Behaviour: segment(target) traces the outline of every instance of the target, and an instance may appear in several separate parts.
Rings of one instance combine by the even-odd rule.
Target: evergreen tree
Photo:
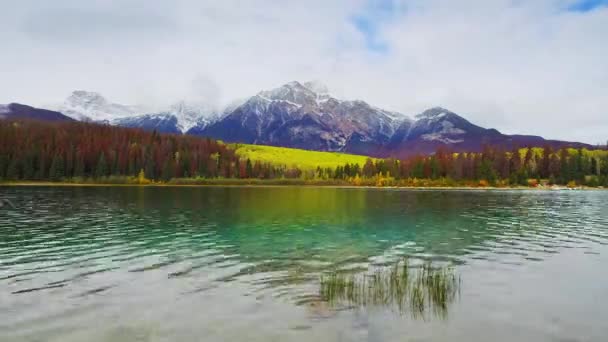
[[[246,172],[248,176],[248,177],[252,177],[253,173],[253,167],[250,159],[248,158],[246,161]]]
[[[108,167],[104,153],[102,152],[98,161],[95,174],[95,177],[99,179],[99,178],[106,177],[108,174]]]
[[[377,171],[376,170],[373,162],[372,159],[368,158],[366,161],[366,163],[364,164],[362,172],[364,177],[370,178],[375,175]]]
[[[59,155],[55,155],[51,163],[51,164],[49,172],[49,178],[54,181],[58,181],[62,179],[64,176],[64,165],[63,158]]]
[[[31,180],[35,178],[35,170],[34,168],[35,158],[33,153],[29,153],[25,156],[23,164],[23,179]]]
[[[6,155],[2,154],[0,154],[0,179],[2,179],[6,177],[6,172],[8,165],[8,159]]]
[[[146,178],[151,179],[156,179],[155,168],[155,166],[154,161],[152,157],[148,157],[147,159],[146,157],[145,168],[145,174]]]
[[[18,180],[20,177],[20,173],[19,160],[15,157],[14,157],[9,164],[6,173],[6,178],[10,180]]]
[[[84,178],[85,176],[85,164],[83,159],[79,156],[77,156],[75,161],[74,172],[74,177]]]
[[[35,178],[39,180],[45,180],[47,177],[47,173],[46,160],[44,156],[42,155],[41,154],[38,160],[38,167]]]
[[[170,159],[166,159],[163,165],[161,176],[161,179],[166,182],[170,180],[171,180],[173,172],[172,173],[173,167],[172,163]]]
[[[490,160],[482,160],[480,164],[478,173],[480,178],[480,179],[488,181],[490,185],[495,185],[496,183],[497,177],[496,172],[492,167]]]

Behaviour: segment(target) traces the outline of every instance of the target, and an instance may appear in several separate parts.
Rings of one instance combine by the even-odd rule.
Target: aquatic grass
[[[427,312],[431,312],[438,317],[446,318],[449,305],[456,299],[459,292],[460,280],[452,267],[435,267],[431,263],[427,263],[417,268],[410,267],[409,261],[405,260],[392,266],[375,270],[370,273],[356,274],[341,272],[334,272],[322,275],[320,279],[320,297],[333,306],[372,307],[389,307],[403,314],[409,313],[414,318],[427,318]]]

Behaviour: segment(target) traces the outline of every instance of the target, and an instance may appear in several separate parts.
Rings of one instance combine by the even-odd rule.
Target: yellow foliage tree
[[[150,180],[145,177],[145,173],[143,169],[141,169],[138,175],[137,180],[138,184],[149,184],[150,182]]]

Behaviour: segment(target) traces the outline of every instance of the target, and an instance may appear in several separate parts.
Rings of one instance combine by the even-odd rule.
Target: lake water
[[[608,191],[435,191],[314,188],[170,188],[104,187],[44,188],[0,188],[0,197],[11,199],[17,210],[0,209],[0,341],[463,341],[607,341],[608,331]],[[427,267],[448,272],[455,279],[441,305],[427,300],[416,311],[412,305],[402,307],[387,299],[400,291],[397,287],[374,287],[372,280],[398,266],[409,264],[411,274],[421,274]],[[321,291],[332,274],[368,281],[360,294]],[[414,295],[403,300],[415,303]]]

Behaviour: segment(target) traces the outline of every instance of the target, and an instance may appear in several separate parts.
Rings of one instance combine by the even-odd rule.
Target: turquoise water
[[[606,341],[608,327],[608,191],[432,191],[313,188],[158,188],[118,187],[33,188],[0,188],[0,197],[11,199],[18,209],[0,209],[0,341],[324,341]],[[456,292],[440,313],[432,307],[420,314],[397,309],[385,301],[333,301],[321,291],[321,276],[330,274],[353,275],[360,280],[406,262],[415,270],[430,263],[435,268],[452,270],[458,279]]]

